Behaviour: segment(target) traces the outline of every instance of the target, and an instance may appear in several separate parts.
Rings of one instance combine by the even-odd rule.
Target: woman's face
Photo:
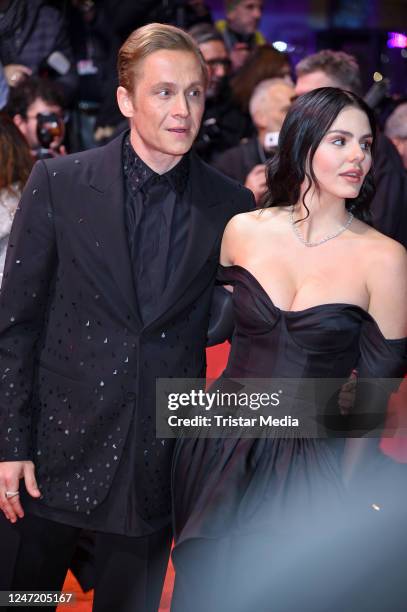
[[[357,197],[372,163],[371,150],[373,135],[367,115],[361,109],[350,106],[344,108],[338,115],[323,138],[316,151],[312,162],[313,170],[319,185],[320,196],[328,195],[343,199],[351,199]]]

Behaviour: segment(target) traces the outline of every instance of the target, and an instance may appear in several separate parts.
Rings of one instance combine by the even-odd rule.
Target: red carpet
[[[57,607],[57,612],[91,612],[92,608],[93,592],[83,593],[82,589],[71,572],[68,572],[63,589],[66,592],[71,592],[75,594],[76,598],[76,604],[68,606],[61,605]],[[171,561],[168,568],[159,611],[160,612],[169,612],[170,608],[173,585],[174,577],[174,573]]]

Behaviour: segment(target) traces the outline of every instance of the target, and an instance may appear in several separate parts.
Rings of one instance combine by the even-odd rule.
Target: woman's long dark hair
[[[340,112],[347,107],[359,108],[367,115],[373,136],[372,155],[374,160],[374,147],[376,136],[376,124],[373,112],[359,96],[351,92],[332,87],[323,87],[302,95],[293,103],[284,121],[279,137],[278,151],[268,164],[266,174],[268,190],[262,202],[262,207],[294,205],[300,200],[301,185],[306,178],[308,181],[307,189],[303,197],[303,203],[306,209],[304,198],[307,192],[314,186],[318,189],[318,182],[313,171],[312,164],[315,153],[322,139]],[[358,218],[369,222],[369,206],[375,192],[373,163],[371,168],[366,176],[358,196],[353,199],[346,199],[346,208]]]
[[[17,183],[22,190],[30,174],[34,161],[30,153],[29,147],[24,137],[20,131],[9,116],[4,113],[0,113],[0,189],[7,189],[10,193],[14,193],[13,184]]]

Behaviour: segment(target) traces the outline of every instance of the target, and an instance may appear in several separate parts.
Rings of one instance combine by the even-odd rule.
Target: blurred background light
[[[272,43],[272,44],[274,48],[281,52],[286,52],[288,46],[286,42],[282,41],[276,41]]]
[[[388,38],[387,45],[389,48],[407,48],[407,35],[397,32],[389,32],[388,34]]]

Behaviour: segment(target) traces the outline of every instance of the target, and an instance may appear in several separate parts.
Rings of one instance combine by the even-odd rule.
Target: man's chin
[[[193,140],[188,140],[188,142],[181,143],[177,143],[167,147],[165,153],[169,154],[167,155],[181,156],[185,154],[191,149],[193,142]]]

